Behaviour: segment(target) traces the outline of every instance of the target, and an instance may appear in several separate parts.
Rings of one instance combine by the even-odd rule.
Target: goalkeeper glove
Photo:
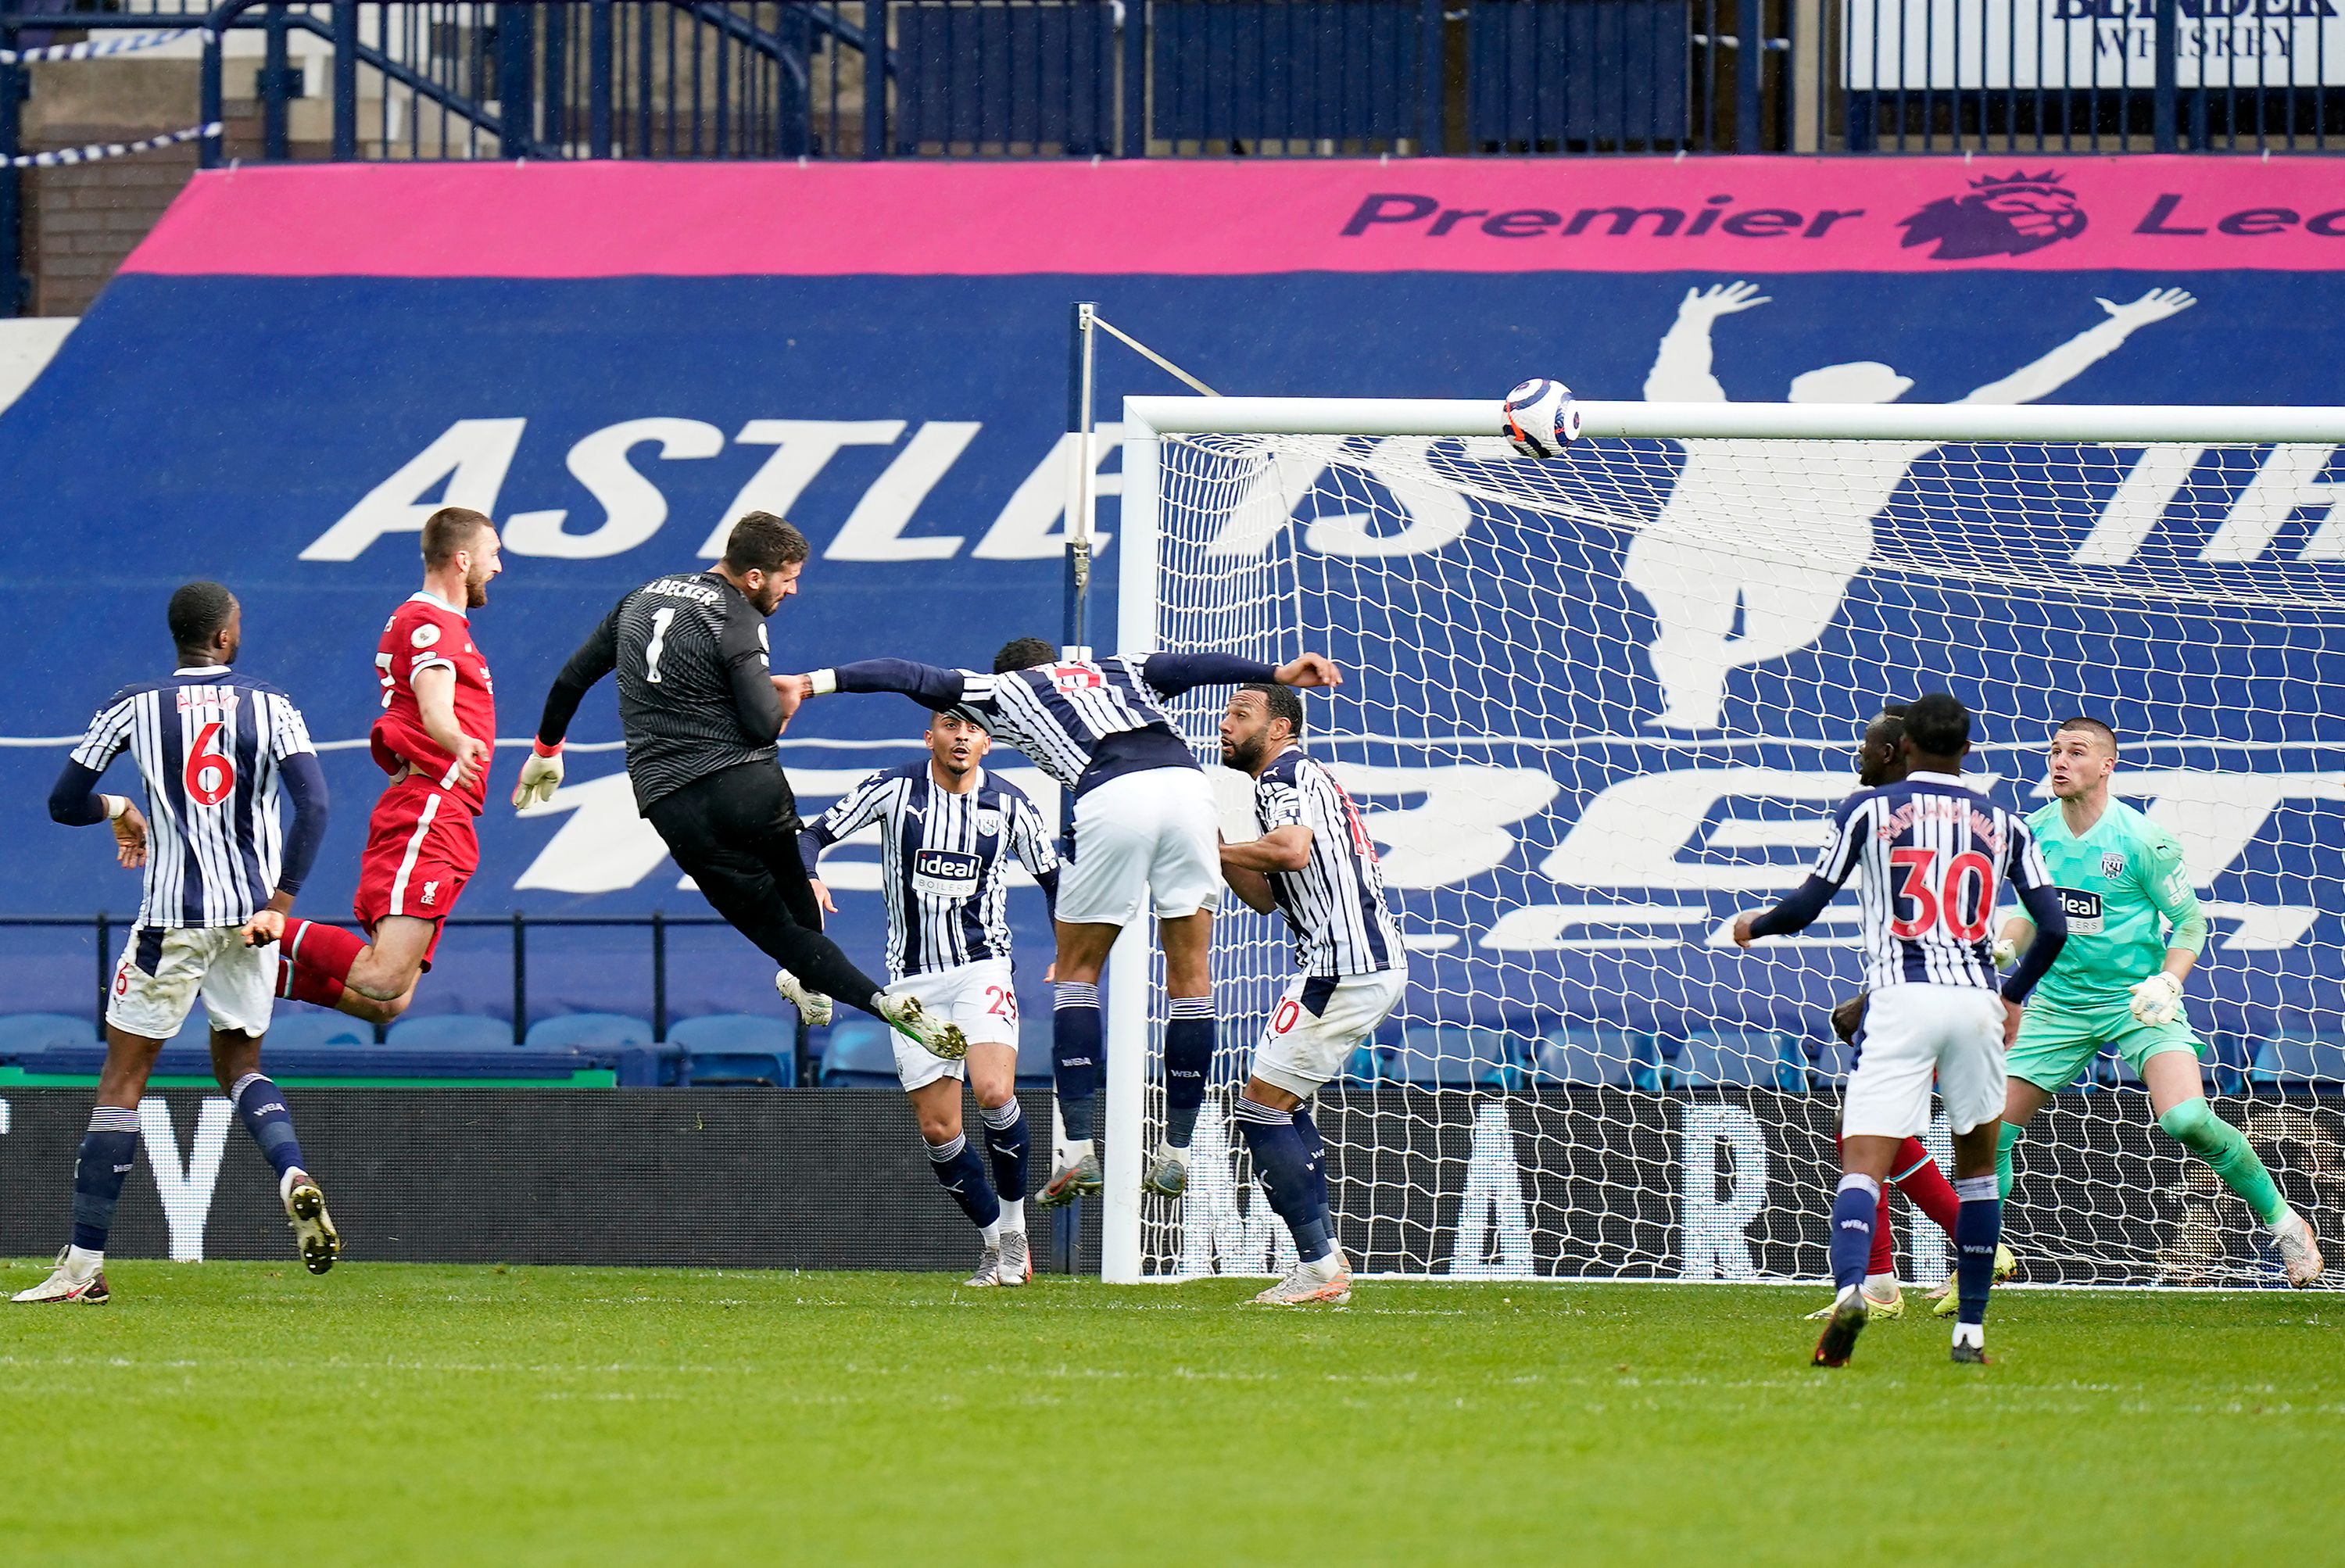
[[[517,810],[548,803],[563,779],[563,767],[558,745],[549,750],[542,742],[533,743],[533,753],[523,763],[511,800]]]
[[[2141,1023],[2156,1026],[2172,1023],[2178,1013],[2182,986],[2171,974],[2161,971],[2134,986],[2131,991],[2130,1013]]]
[[[2016,955],[2016,944],[2008,937],[1998,936],[1993,944],[1991,956],[1994,966],[1999,970],[2010,966]]]

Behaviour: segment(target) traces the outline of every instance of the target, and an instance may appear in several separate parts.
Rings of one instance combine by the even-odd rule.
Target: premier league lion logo
[[[1969,194],[1936,199],[1900,223],[1907,231],[1901,244],[1906,248],[1935,242],[1932,260],[1964,260],[1998,255],[2021,256],[2083,233],[2087,217],[2076,204],[2075,193],[2058,185],[2058,175],[2048,171],[2039,175],[2014,174],[1975,180]]]

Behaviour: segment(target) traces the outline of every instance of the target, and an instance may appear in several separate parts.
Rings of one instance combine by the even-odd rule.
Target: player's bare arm
[[[456,784],[468,788],[478,783],[490,761],[490,748],[485,742],[464,732],[458,722],[454,706],[456,671],[444,664],[435,664],[415,670],[411,677],[425,734],[453,759]]]
[[[1309,863],[1313,836],[1311,829],[1300,823],[1282,827],[1256,840],[1234,844],[1223,843],[1219,850],[1224,870],[1232,868],[1255,873],[1299,871]]]
[[[118,864],[127,869],[142,869],[148,859],[148,829],[146,820],[134,802],[125,796],[105,797],[111,818],[110,825],[116,840]]]

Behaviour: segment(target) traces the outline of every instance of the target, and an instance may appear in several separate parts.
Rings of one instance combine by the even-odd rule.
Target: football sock
[[[1330,1238],[1332,1242],[1332,1212],[1326,1171],[1325,1145],[1313,1116],[1311,1106],[1307,1102],[1297,1105],[1290,1114],[1298,1136],[1302,1139],[1309,1172],[1306,1196],[1318,1213],[1330,1217]]]
[[[93,1111],[76,1163],[72,1247],[90,1253],[103,1254],[125,1178],[136,1161],[139,1140],[138,1113],[133,1108],[98,1105]]]
[[[980,1115],[986,1129],[985,1141],[995,1186],[1005,1207],[1020,1207],[1029,1188],[1030,1147],[1030,1127],[1018,1100],[1014,1097],[997,1107],[980,1107]],[[1022,1216],[1010,1220],[1011,1229],[1022,1229]]]
[[[256,1072],[236,1080],[229,1095],[243,1125],[281,1179],[290,1169],[306,1169],[290,1115],[275,1083]]]
[[[1842,1176],[1833,1207],[1830,1255],[1836,1291],[1861,1285],[1866,1275],[1880,1192],[1879,1183],[1871,1176],[1850,1173]]]
[[[1333,1250],[1332,1231],[1325,1198],[1324,1162],[1315,1158],[1292,1114],[1264,1106],[1241,1096],[1234,1110],[1237,1127],[1252,1156],[1254,1169],[1272,1208],[1290,1228],[1301,1260],[1309,1264],[1325,1259]],[[1313,1180],[1315,1169],[1320,1177],[1315,1207]]]
[[[1166,1104],[1166,1140],[1175,1150],[1188,1148],[1205,1091],[1215,1044],[1216,1025],[1211,997],[1176,997],[1170,1000],[1170,1018],[1164,1033],[1163,1045]]]
[[[327,1008],[337,1007],[344,993],[346,979],[366,942],[359,934],[320,922],[289,915],[279,944],[279,973],[278,995]]]
[[[1959,1204],[1954,1189],[1924,1145],[1917,1139],[1909,1138],[1900,1146],[1891,1182],[1950,1237],[1955,1227]]]
[[[965,1134],[943,1145],[926,1145],[927,1154],[937,1179],[973,1224],[987,1233],[989,1244],[998,1238],[997,1227],[1001,1215],[999,1200],[987,1182],[983,1160],[969,1146]]]
[[[2001,1225],[2001,1203],[1995,1176],[1959,1179],[1953,1184],[1960,1203],[1954,1237],[1957,1255],[1958,1319],[1964,1325],[1983,1325],[1991,1288]]]
[[[1098,1084],[1103,1025],[1096,984],[1061,982],[1054,985],[1053,1017],[1053,1070],[1060,1115],[1068,1141],[1087,1143],[1093,1135],[1094,1098]]]
[[[2023,1135],[2023,1128],[2005,1121],[2001,1125],[1998,1135],[1995,1173],[1998,1186],[1997,1197],[2002,1200],[2008,1200],[2014,1183],[2014,1166],[2013,1152]]]
[[[2242,1132],[2215,1114],[2204,1097],[2195,1097],[2170,1109],[2157,1119],[2161,1128],[2206,1163],[2232,1191],[2238,1195],[2267,1227],[2277,1223],[2286,1212],[2286,1204],[2269,1171]]]

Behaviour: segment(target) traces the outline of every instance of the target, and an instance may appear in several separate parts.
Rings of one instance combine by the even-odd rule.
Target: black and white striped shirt
[[[1254,812],[1263,834],[1299,823],[1311,830],[1310,859],[1298,871],[1265,873],[1274,900],[1295,934],[1297,962],[1307,976],[1348,977],[1399,968],[1405,962],[1405,950],[1386,901],[1380,864],[1356,808],[1327,767],[1292,747],[1273,759],[1254,782]]]
[[[1159,699],[1179,696],[1199,686],[1272,681],[1276,667],[1228,655],[1161,653],[1151,656],[1076,659],[991,676],[887,658],[863,661],[820,674],[817,688],[858,692],[895,691],[936,710],[960,712],[1029,757],[1051,779],[1079,796],[1110,777],[1162,768],[1200,768],[1163,710]]]
[[[801,853],[812,877],[821,850],[868,824],[880,826],[882,882],[888,919],[887,957],[891,981],[1010,956],[1011,937],[1007,917],[1007,871],[1014,856],[1054,898],[1060,861],[1048,827],[1029,796],[980,768],[974,789],[959,794],[937,786],[926,759],[867,777],[800,834]]]
[[[2034,911],[2049,899],[2052,881],[2034,836],[2024,821],[1950,775],[1917,771],[1903,781],[1852,794],[1836,811],[1832,834],[1814,867],[1811,882],[1836,889],[1861,870],[1862,938],[1868,990],[1903,983],[1928,983],[1995,990],[1999,983],[1992,960],[1994,914],[2005,883]],[[1782,927],[1753,922],[1755,934],[1774,934]]]
[[[289,697],[274,687],[221,666],[177,670],[169,679],[124,689],[96,715],[70,760],[99,774],[127,748],[142,775],[148,800],[149,847],[137,924],[146,930],[240,926],[268,903],[279,884],[286,843],[279,815],[281,762],[314,750],[302,717]]]

